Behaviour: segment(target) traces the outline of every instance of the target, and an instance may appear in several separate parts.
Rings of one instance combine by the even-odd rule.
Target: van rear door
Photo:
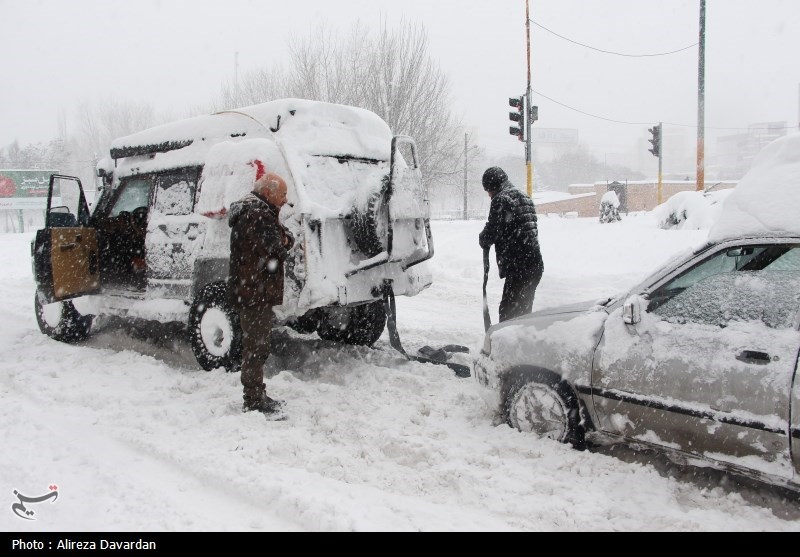
[[[405,136],[395,136],[392,141],[390,180],[388,191],[389,206],[388,252],[391,261],[400,261],[403,270],[429,259],[433,256],[433,244],[430,226],[430,206],[427,189],[423,183],[417,155],[416,144],[412,138]]]
[[[32,250],[35,279],[39,293],[48,303],[100,292],[100,279],[96,230],[90,226],[90,212],[80,180],[75,177],[53,174],[50,178],[45,223],[45,228],[37,231]]]

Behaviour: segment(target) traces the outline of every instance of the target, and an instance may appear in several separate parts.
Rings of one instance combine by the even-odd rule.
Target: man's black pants
[[[539,269],[531,273],[519,274],[510,274],[506,276],[504,286],[502,299],[499,308],[499,321],[505,321],[531,312],[536,289],[542,277],[543,271]]]

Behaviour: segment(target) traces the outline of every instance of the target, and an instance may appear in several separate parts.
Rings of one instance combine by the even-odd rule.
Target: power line
[[[535,90],[531,89],[532,92],[541,97],[570,110],[598,119],[614,123],[642,126],[643,125],[650,126],[654,122],[638,122],[618,120],[590,113],[571,106],[554,99]],[[771,127],[767,128],[759,127],[725,127],[705,126],[705,129],[722,130],[794,130],[795,126]],[[698,125],[667,122],[662,123],[672,126],[678,127],[697,128]]]
[[[574,44],[596,51],[607,54],[625,57],[656,57],[669,55],[681,52],[697,46],[699,43],[694,43],[688,46],[669,52],[646,54],[629,54],[600,49],[571,39],[555,32],[531,19],[530,22],[542,29],[562,39]]]

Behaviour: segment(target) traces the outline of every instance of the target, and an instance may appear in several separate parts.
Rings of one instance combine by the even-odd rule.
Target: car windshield
[[[110,216],[114,217],[119,215],[123,211],[131,212],[136,209],[142,207],[147,207],[149,204],[149,199],[152,183],[149,179],[141,178],[133,178],[124,182],[110,212]]]

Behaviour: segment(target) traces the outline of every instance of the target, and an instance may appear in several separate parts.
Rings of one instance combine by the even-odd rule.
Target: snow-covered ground
[[[290,420],[269,423],[259,414],[241,414],[241,389],[238,374],[200,371],[182,334],[168,325],[146,330],[107,320],[87,342],[77,345],[60,344],[39,333],[34,317],[29,234],[0,236],[0,424],[0,531],[242,531],[246,530],[381,531],[524,530],[528,531],[693,530],[800,531],[800,503],[736,484],[730,477],[707,469],[683,470],[658,459],[649,464],[638,463],[636,453],[603,449],[583,452],[497,424],[479,386],[471,379],[459,379],[445,367],[406,362],[390,349],[386,332],[374,348],[342,347],[282,328],[275,332],[274,353],[268,364],[268,393],[287,400]],[[540,219],[540,236],[546,269],[533,309],[611,295],[635,283],[668,258],[705,241],[708,230],[660,230],[648,214],[601,226],[596,219]],[[480,222],[434,222],[434,285],[415,298],[398,298],[399,328],[406,348],[454,343],[478,346],[482,338]],[[36,521],[24,521],[13,514],[14,489],[30,497],[46,494],[50,485],[58,485],[59,499],[33,505]],[[490,281],[490,301],[495,321],[502,283],[495,274]]]

